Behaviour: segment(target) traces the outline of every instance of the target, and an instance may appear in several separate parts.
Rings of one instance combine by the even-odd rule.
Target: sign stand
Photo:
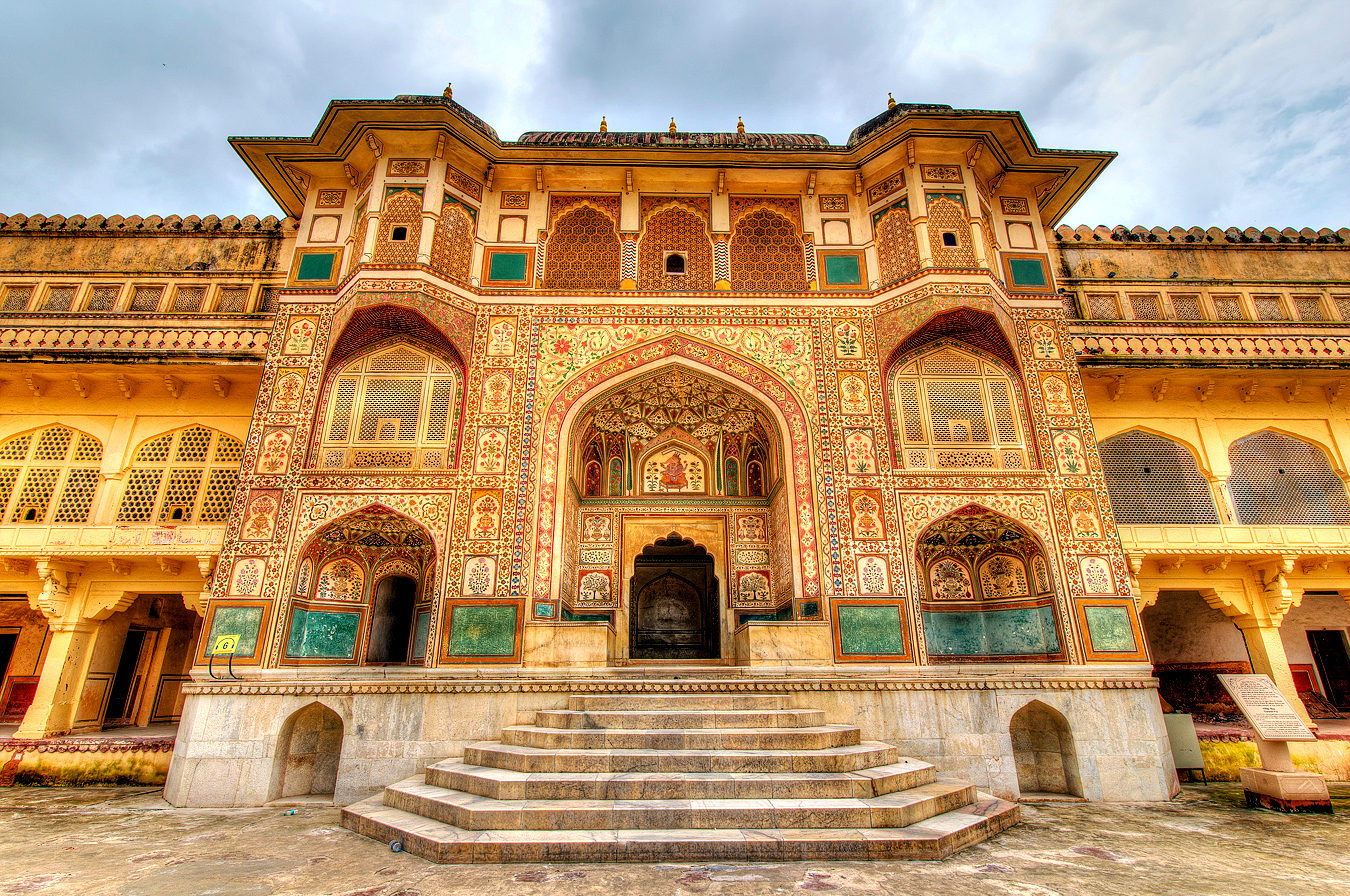
[[[1268,676],[1261,674],[1219,674],[1218,678],[1253,727],[1255,741],[1262,764],[1261,768],[1239,768],[1248,807],[1262,806],[1288,812],[1317,812],[1331,814],[1332,808],[1325,778],[1319,774],[1295,771],[1289,746],[1290,741],[1315,741],[1316,737],[1302,721]]]

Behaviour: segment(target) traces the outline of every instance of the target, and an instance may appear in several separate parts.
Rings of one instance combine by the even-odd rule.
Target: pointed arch
[[[203,426],[195,425],[170,431],[142,441],[133,452],[131,462],[124,470],[123,489],[116,517],[118,523],[221,523],[229,518],[243,453],[243,443],[228,434]]]
[[[553,290],[617,290],[620,285],[620,241],[617,223],[610,215],[590,203],[582,203],[564,212],[553,221],[545,243],[544,277],[542,287]]]
[[[1010,718],[1009,731],[1017,774],[1019,794],[1021,798],[1047,794],[1082,796],[1083,790],[1073,734],[1067,718],[1058,710],[1039,700],[1033,700],[1024,705]]]
[[[816,619],[821,612],[818,556],[815,529],[816,502],[810,472],[807,414],[791,388],[775,374],[743,356],[732,353],[720,347],[678,333],[630,346],[624,351],[598,359],[572,376],[567,388],[555,394],[530,426],[545,439],[539,473],[540,488],[536,527],[534,579],[536,601],[558,601],[562,584],[554,571],[554,559],[564,556],[563,502],[569,467],[566,446],[573,441],[579,417],[593,398],[617,386],[675,362],[734,385],[762,405],[783,445],[783,485],[773,492],[773,498],[798,511],[787,516],[782,534],[790,544],[781,585],[796,598],[801,613]]]
[[[803,241],[799,225],[781,210],[765,205],[745,212],[734,222],[730,247],[731,283],[736,291],[766,291],[770,292],[805,291],[808,287]]]
[[[1100,441],[1098,448],[1114,515],[1119,525],[1218,524],[1220,520],[1212,491],[1191,450],[1183,443],[1136,427]]]
[[[873,214],[872,222],[878,257],[880,282],[883,287],[912,276],[918,272],[921,265],[914,228],[910,218],[907,199],[903,199]]]
[[[422,226],[423,194],[422,189],[409,187],[395,188],[390,187],[385,199],[380,215],[374,250],[373,263],[380,264],[411,265],[417,261]]]
[[[456,465],[463,433],[465,381],[463,364],[454,348],[434,329],[413,328],[408,334],[382,335],[355,351],[358,337],[345,338],[355,330],[366,330],[367,321],[354,318],[340,338],[329,364],[312,426],[308,457],[310,465],[328,469],[359,468],[445,469]],[[390,314],[400,319],[408,315]]]
[[[1269,429],[1265,429],[1234,441],[1228,450],[1232,472],[1228,485],[1239,523],[1245,525],[1325,525],[1350,526],[1350,506],[1344,481],[1333,468],[1325,451],[1313,442]]]
[[[278,735],[268,800],[315,795],[330,795],[335,794],[346,727],[340,713],[321,701],[313,701],[291,713],[284,721]]]
[[[477,224],[477,214],[476,210],[445,193],[436,227],[430,253],[430,265],[448,277],[468,283]]]
[[[910,352],[893,358],[887,373],[887,396],[893,424],[890,428],[896,466],[908,469],[1028,469],[1038,465],[1021,380],[996,357],[956,339],[947,337],[922,343]]]
[[[706,215],[687,203],[673,200],[656,206],[645,215],[638,247],[638,289],[691,291],[712,289],[715,283],[712,240]],[[667,274],[666,255],[673,252],[678,253],[686,260],[681,274]]]

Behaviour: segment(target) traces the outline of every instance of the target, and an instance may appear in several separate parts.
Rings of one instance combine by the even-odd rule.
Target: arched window
[[[970,351],[942,344],[897,365],[890,378],[898,417],[897,436],[897,460],[905,469],[1026,469],[1028,465],[1021,405],[1011,374],[1001,366]]]
[[[378,264],[413,264],[417,259],[422,223],[422,192],[420,188],[397,188],[389,187],[379,221],[379,229],[374,249],[373,261]]]
[[[430,256],[431,266],[450,277],[463,281],[469,281],[470,269],[476,225],[475,211],[447,195],[443,201],[440,218],[434,234]]]
[[[192,426],[159,436],[142,443],[135,451],[117,514],[117,522],[192,523],[224,522],[229,516],[243,451],[242,442],[223,433],[200,426]]]
[[[1239,523],[1245,525],[1329,525],[1350,526],[1350,506],[1343,481],[1332,469],[1324,453],[1314,445],[1275,432],[1263,431],[1239,440],[1230,447],[1229,455],[1232,471],[1229,486]]]
[[[707,232],[707,220],[685,206],[672,206],[655,211],[646,218],[639,246],[638,283],[640,289],[690,290],[712,289],[714,285],[712,244]]]
[[[733,288],[739,291],[804,291],[807,287],[803,243],[795,223],[781,213],[768,208],[759,208],[746,214],[736,222],[730,249],[731,271]]]
[[[7,522],[52,523],[84,523],[88,520],[99,478],[102,447],[96,438],[62,426],[52,426],[12,437],[0,444],[0,511]]]
[[[604,213],[590,206],[582,206],[564,214],[555,222],[546,242],[544,284],[545,288],[565,290],[614,290],[620,286],[620,243],[614,222]]]
[[[396,343],[347,362],[332,377],[328,391],[325,417],[321,433],[320,466],[329,469],[354,468],[402,468],[443,469],[450,464],[463,384],[459,368],[409,343]]]
[[[878,257],[881,282],[887,284],[910,276],[919,270],[920,262],[914,230],[909,216],[907,200],[902,200],[874,215],[873,226]]]
[[[971,229],[963,197],[959,194],[929,194],[927,198],[928,212],[927,223],[930,241],[930,247],[935,264],[940,267],[974,267],[976,263],[971,238]]]
[[[1100,442],[1099,450],[1116,522],[1123,525],[1218,524],[1219,520],[1212,493],[1191,452],[1176,442],[1146,432],[1130,431]]]

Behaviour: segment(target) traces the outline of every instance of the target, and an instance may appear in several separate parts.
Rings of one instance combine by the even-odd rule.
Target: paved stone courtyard
[[[45,789],[12,788],[0,792],[0,894],[164,894],[342,894],[346,896],[434,896],[439,893],[532,896],[536,894],[770,894],[803,891],[849,894],[1090,894],[1221,893],[1269,894],[1350,892],[1350,785],[1332,786],[1337,816],[1290,816],[1245,808],[1237,785],[1186,785],[1180,797],[1168,804],[1052,804],[1023,806],[1024,824],[942,862],[862,863],[436,866],[340,828],[334,808],[301,808],[292,816],[277,808],[226,810],[171,808],[154,790],[129,788]]]

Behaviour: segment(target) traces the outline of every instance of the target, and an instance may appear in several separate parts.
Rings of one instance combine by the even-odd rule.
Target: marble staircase
[[[506,726],[499,741],[472,744],[461,758],[429,765],[425,774],[393,784],[378,796],[343,809],[344,826],[436,862],[446,863],[866,859],[934,859],[990,837],[1020,820],[1017,805],[976,793],[973,785],[941,778],[931,764],[898,756],[894,746],[862,740],[856,727],[826,724],[822,711],[790,708],[785,694],[609,694],[571,696],[568,709],[538,711],[533,725]]]

